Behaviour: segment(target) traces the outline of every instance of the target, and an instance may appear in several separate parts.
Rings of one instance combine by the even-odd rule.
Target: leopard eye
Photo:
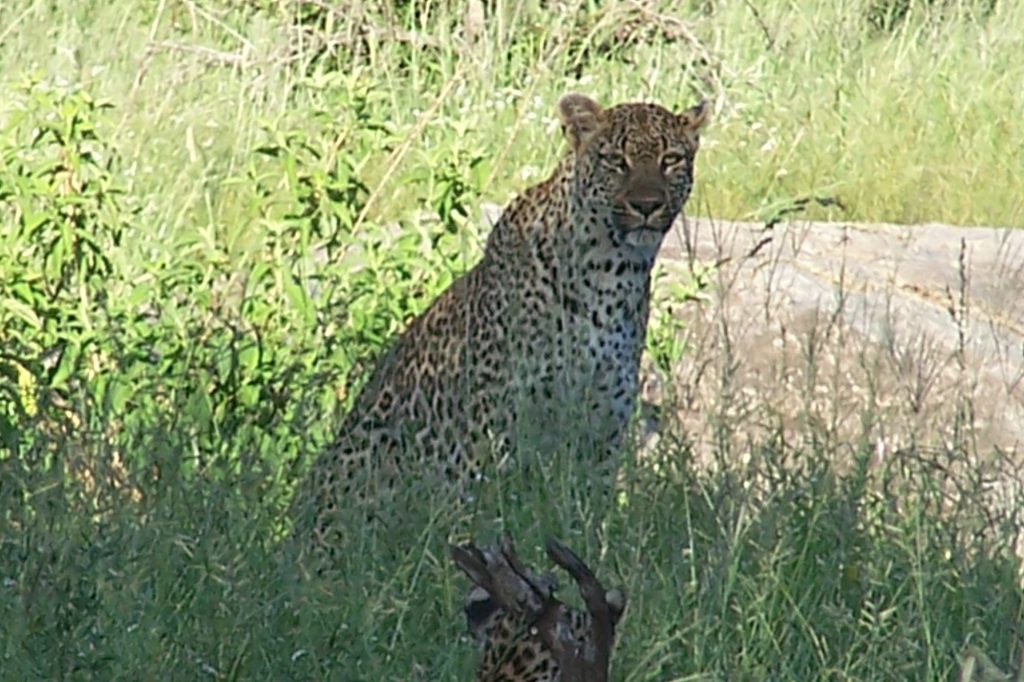
[[[676,152],[666,152],[661,159],[661,165],[663,169],[668,170],[673,168],[681,164],[685,161],[685,157],[681,154]]]
[[[608,151],[598,153],[598,158],[601,164],[607,168],[616,172],[623,173],[627,173],[630,167],[628,162],[624,155],[620,152],[614,151]]]

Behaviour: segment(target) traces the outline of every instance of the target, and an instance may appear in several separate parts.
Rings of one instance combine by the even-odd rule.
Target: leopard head
[[[582,95],[569,94],[560,101],[559,109],[564,129],[573,149],[574,207],[578,216],[594,229],[604,230],[615,248],[637,249],[653,256],[689,196],[693,181],[694,159],[699,146],[699,132],[708,118],[709,108],[705,101],[677,115],[656,104],[629,103],[603,109],[594,101]]]

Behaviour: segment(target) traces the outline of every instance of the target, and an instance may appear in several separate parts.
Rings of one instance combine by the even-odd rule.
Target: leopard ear
[[[573,93],[565,96],[559,101],[559,111],[564,130],[573,147],[574,151],[579,149],[600,127],[604,120],[604,111],[598,104],[591,99],[583,95]]]
[[[706,99],[702,99],[698,104],[685,111],[677,116],[684,129],[695,137],[708,121],[710,113],[710,104]]]

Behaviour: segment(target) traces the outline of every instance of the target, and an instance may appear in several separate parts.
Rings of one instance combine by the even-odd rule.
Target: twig
[[[227,52],[199,45],[191,45],[167,40],[151,43],[151,49],[164,49],[191,53],[210,63],[235,66],[245,65],[250,61],[240,53]]]

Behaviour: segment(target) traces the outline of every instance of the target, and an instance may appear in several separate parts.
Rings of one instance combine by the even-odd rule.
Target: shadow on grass
[[[730,460],[747,463],[701,469],[690,465],[687,445],[665,437],[654,454],[620,469],[615,487],[585,462],[556,454],[474,488],[473,500],[464,503],[424,481],[413,481],[375,527],[365,525],[365,512],[352,510],[348,532],[331,566],[316,576],[283,537],[283,485],[274,475],[226,469],[215,476],[173,476],[139,484],[137,500],[107,481],[93,481],[87,496],[82,481],[22,467],[12,457],[2,460],[2,666],[6,679],[470,679],[477,653],[465,637],[460,607],[467,583],[447,558],[446,543],[474,537],[488,542],[504,529],[517,537],[524,562],[542,562],[544,537],[564,537],[608,581],[624,584],[631,599],[613,659],[613,680],[952,679],[968,643],[1003,664],[1014,659],[1023,612],[1018,547],[1024,504],[1018,489],[995,497],[991,481],[1013,476],[1010,470],[955,474],[956,452],[859,453],[840,473],[833,465],[836,451],[795,451],[779,442],[765,442]],[[155,437],[149,444],[158,459],[173,453]]]

